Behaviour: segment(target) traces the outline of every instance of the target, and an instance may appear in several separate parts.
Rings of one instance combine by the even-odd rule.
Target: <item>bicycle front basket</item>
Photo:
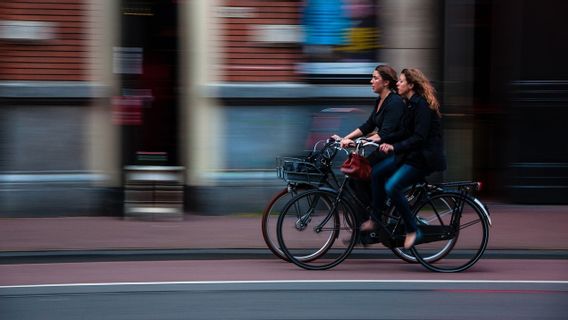
[[[307,162],[303,159],[291,157],[277,157],[277,176],[287,182],[298,183],[302,183],[318,185],[324,181],[326,175],[313,163]]]

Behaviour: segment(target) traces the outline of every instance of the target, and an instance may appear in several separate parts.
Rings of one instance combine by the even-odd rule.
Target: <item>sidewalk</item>
[[[15,256],[38,256],[55,252],[71,254],[80,254],[100,250],[145,250],[151,252],[194,252],[215,251],[220,254],[242,253],[244,257],[255,251],[265,257],[271,256],[261,236],[260,216],[206,216],[193,213],[186,214],[183,221],[153,221],[127,220],[117,217],[74,217],[52,218],[20,218],[0,219],[0,259]],[[514,205],[499,203],[488,203],[493,225],[491,229],[488,251],[495,250],[523,250],[537,253],[544,250],[568,252],[568,206],[542,206]]]

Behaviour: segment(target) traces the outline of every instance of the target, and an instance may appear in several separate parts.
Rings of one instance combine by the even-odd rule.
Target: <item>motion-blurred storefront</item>
[[[188,212],[198,211],[213,214],[260,211],[274,192],[283,186],[274,173],[275,156],[300,154],[318,139],[333,133],[346,134],[367,118],[376,97],[370,90],[369,78],[376,64],[387,63],[399,70],[405,67],[419,67],[433,80],[443,105],[446,150],[449,161],[448,171],[434,175],[431,181],[479,179],[484,182],[486,195],[519,202],[561,203],[568,184],[561,177],[567,166],[565,148],[543,155],[522,149],[513,138],[535,119],[530,111],[544,103],[565,116],[566,81],[561,72],[529,72],[521,67],[544,56],[527,45],[537,37],[532,33],[512,39],[513,27],[526,25],[528,11],[541,17],[554,11],[525,1],[510,12],[506,27],[500,18],[508,7],[488,1],[336,0],[120,0],[64,0],[55,2],[7,0],[0,4],[0,215],[123,215],[124,190],[128,169],[161,168],[156,172],[176,172],[175,194],[166,194]],[[538,121],[542,133],[548,117]],[[528,51],[531,59],[521,54],[515,49]],[[538,131],[531,139],[545,139]],[[185,186],[180,197],[178,184]],[[149,186],[137,186],[138,190],[147,190]]]
[[[405,67],[421,68],[435,84],[443,105],[445,142],[449,165],[447,171],[433,175],[432,180],[481,180],[484,184],[483,196],[523,203],[565,203],[568,186],[566,172],[568,155],[565,144],[556,145],[550,137],[561,130],[558,121],[566,117],[566,66],[561,55],[567,46],[556,41],[546,41],[537,35],[548,33],[559,39],[568,22],[558,16],[552,25],[534,23],[560,14],[566,6],[550,0],[540,3],[532,1],[501,1],[324,0],[276,1],[217,0],[185,2],[181,16],[182,116],[183,163],[188,167],[188,204],[199,211],[230,212],[238,208],[244,212],[259,211],[273,190],[282,186],[282,182],[274,180],[274,156],[298,154],[298,150],[308,148],[315,138],[331,133],[346,134],[368,115],[375,98],[369,87],[369,75],[378,63],[387,63],[399,70]],[[527,137],[526,141],[546,141],[547,150],[529,150],[518,137]],[[545,62],[546,68],[540,68],[533,61]],[[541,113],[538,109],[544,106],[551,112]],[[525,130],[532,122],[535,130]]]
[[[249,211],[261,210],[265,201],[284,184],[274,178],[274,158],[279,155],[296,155],[308,148],[318,139],[336,133],[344,136],[363,122],[372,110],[376,96],[371,90],[369,81],[374,68],[380,63],[388,63],[398,69],[409,66],[421,68],[440,85],[443,70],[441,62],[444,6],[438,1],[414,1],[334,0],[328,1],[310,0],[306,1],[231,1],[197,2],[202,8],[200,12],[209,12],[206,24],[199,28],[203,42],[191,42],[190,47],[205,53],[192,56],[194,66],[208,66],[193,81],[206,94],[215,112],[206,123],[216,123],[217,164],[198,168],[200,184],[192,193],[198,200],[189,202],[200,208],[220,212],[233,209],[222,202],[206,201],[222,195],[229,203],[235,203]],[[472,177],[471,142],[472,129],[460,125],[448,126],[448,143],[453,156],[459,160],[444,175],[438,174],[432,179],[468,179]],[[448,123],[465,122],[460,115],[449,119]],[[211,152],[204,152],[204,156],[211,157]]]
[[[118,14],[98,1],[65,0],[59,1],[32,1],[7,0],[0,2],[0,214],[4,216],[47,216],[67,214],[78,215],[106,214],[111,211],[112,188],[117,186],[117,159],[114,151],[118,137],[110,120],[108,100],[113,88],[113,80],[109,62],[101,54],[111,47],[117,23],[113,20]]]

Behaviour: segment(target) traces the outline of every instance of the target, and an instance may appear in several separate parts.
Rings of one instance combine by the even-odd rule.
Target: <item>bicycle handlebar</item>
[[[354,140],[355,146],[349,146],[345,148],[341,147],[340,143],[341,139],[336,139],[333,137],[331,137],[325,141],[328,145],[329,143],[331,148],[332,147],[338,150],[342,150],[348,154],[354,149],[356,153],[360,150],[364,150],[365,148],[370,146],[379,147],[380,144],[366,138],[362,137]],[[324,140],[317,142],[314,146],[314,151],[317,149],[317,145]]]
[[[352,147],[350,148],[359,146],[360,147],[373,146],[378,147],[380,144],[377,143],[372,140],[362,137],[354,140],[355,146],[350,146]],[[331,138],[327,141],[334,139],[337,144],[338,142],[338,145],[341,140]]]

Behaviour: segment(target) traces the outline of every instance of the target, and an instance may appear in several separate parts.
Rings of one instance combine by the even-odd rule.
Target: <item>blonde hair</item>
[[[438,116],[441,117],[440,106],[439,102],[436,96],[436,91],[427,78],[419,69],[413,68],[409,68],[407,69],[403,69],[401,73],[405,75],[406,80],[408,83],[413,85],[413,90],[418,94],[425,98],[431,110],[435,111]]]

